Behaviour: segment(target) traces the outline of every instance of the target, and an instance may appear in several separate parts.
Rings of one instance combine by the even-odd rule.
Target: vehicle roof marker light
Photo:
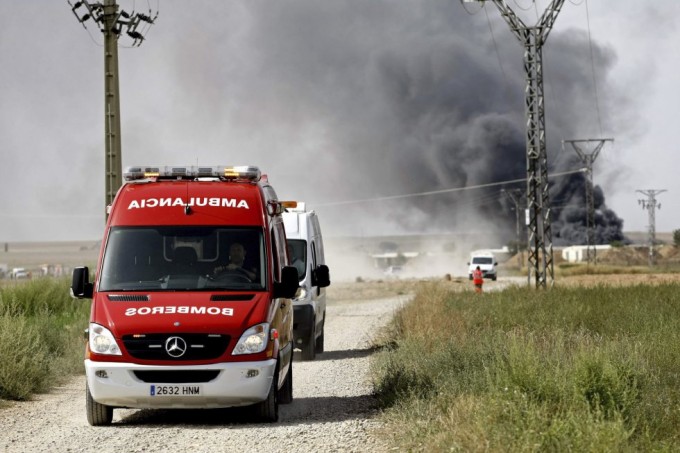
[[[261,177],[261,173],[258,167],[254,166],[236,166],[232,167],[224,167],[224,177],[228,179],[232,179],[247,180],[255,182],[260,181]]]
[[[158,167],[154,166],[132,166],[126,168],[122,175],[127,182],[138,181],[156,181],[160,179],[169,180],[194,180],[198,178],[208,178],[226,181],[240,181],[257,182],[261,180],[261,173],[258,167],[254,166],[162,166]]]

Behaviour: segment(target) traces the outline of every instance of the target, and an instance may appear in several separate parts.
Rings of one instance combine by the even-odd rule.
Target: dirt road
[[[245,418],[241,410],[114,410],[114,425],[107,427],[91,427],[87,422],[85,412],[85,376],[77,377],[48,394],[37,396],[33,401],[13,404],[10,408],[0,409],[0,452],[7,452],[174,452],[291,451],[302,452],[345,451],[349,452],[382,451],[386,449],[372,433],[377,424],[375,420],[375,405],[367,375],[371,339],[378,328],[389,320],[396,307],[408,300],[408,295],[385,299],[330,302],[327,311],[325,351],[312,362],[301,362],[297,356],[294,365],[294,402],[280,407],[280,421],[275,424],[255,424]]]

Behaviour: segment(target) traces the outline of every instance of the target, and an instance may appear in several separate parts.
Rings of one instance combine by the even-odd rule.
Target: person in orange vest
[[[483,280],[483,274],[479,266],[477,266],[475,270],[474,270],[472,274],[473,278],[473,283],[475,287],[475,292],[480,293],[482,292]]]

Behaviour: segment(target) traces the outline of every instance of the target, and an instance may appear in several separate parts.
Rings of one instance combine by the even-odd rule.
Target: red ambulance
[[[278,404],[292,402],[293,311],[291,300],[299,288],[296,268],[289,266],[282,215],[284,205],[257,167],[129,167],[124,173],[125,182],[111,204],[94,281],[90,283],[88,267],[75,268],[71,290],[75,298],[92,298],[85,362],[87,381],[86,396],[87,420],[92,425],[109,425],[112,421],[114,408],[218,408],[250,405],[258,418],[270,422],[278,421]]]

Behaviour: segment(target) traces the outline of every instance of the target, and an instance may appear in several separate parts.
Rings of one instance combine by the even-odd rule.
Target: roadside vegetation
[[[83,330],[87,325],[90,305],[72,299],[69,294],[70,280],[46,278],[0,286],[0,400],[27,400],[34,394],[45,391],[83,369],[82,363],[84,350]]]
[[[680,451],[680,292],[677,284],[560,288],[544,291],[515,287],[503,291],[478,294],[468,291],[454,291],[445,282],[421,285],[413,301],[398,312],[381,342],[384,347],[372,363],[372,376],[376,392],[384,410],[385,435],[398,451],[572,451],[597,452]]]
[[[677,273],[680,269],[680,265],[676,264],[666,264],[652,267],[646,266],[637,266],[597,265],[590,265],[582,263],[562,263],[554,268],[556,277],[565,277],[581,275],[631,275],[644,274],[651,275],[671,273]]]

